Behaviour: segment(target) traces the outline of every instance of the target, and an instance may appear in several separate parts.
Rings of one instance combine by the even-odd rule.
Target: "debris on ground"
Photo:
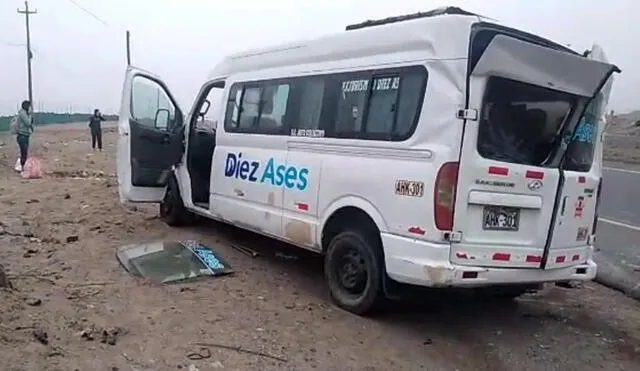
[[[92,341],[99,338],[100,343],[112,345],[116,345],[118,338],[125,335],[129,332],[127,330],[121,327],[117,327],[99,328],[94,325],[90,325],[82,330],[80,333],[80,337],[84,340],[88,341]]]
[[[3,266],[0,263],[0,288],[4,288],[13,289],[12,283],[11,282],[7,275],[5,270]]]
[[[285,363],[289,361],[285,357],[270,354],[265,352],[247,349],[240,346],[232,346],[218,343],[200,342],[196,342],[192,344],[201,348],[201,352],[203,349],[214,348],[229,350],[234,351],[240,353],[248,354],[271,359],[274,360]],[[195,352],[190,354],[196,354]],[[210,357],[210,350],[209,355]]]
[[[44,345],[48,345],[49,344],[49,340],[47,332],[41,329],[37,328],[32,331],[32,335],[34,338],[36,340],[42,344]]]
[[[69,243],[77,242],[79,240],[79,236],[75,235],[71,235],[71,236],[66,237],[66,242]]]
[[[200,360],[207,359],[211,358],[211,351],[207,348],[201,348],[199,352],[193,352],[187,353],[186,357],[191,360]]]
[[[37,249],[31,248],[27,248],[24,253],[23,256],[25,258],[30,258],[34,255],[38,254],[39,251]]]
[[[244,254],[253,258],[260,256],[260,254],[256,251],[239,244],[231,244],[230,246],[236,250]]]
[[[29,298],[26,300],[26,304],[30,306],[39,306],[42,304],[42,300],[38,298]]]
[[[288,254],[283,252],[276,252],[275,255],[276,258],[283,261],[294,261],[298,260],[298,256],[292,254]]]
[[[116,345],[117,340],[119,336],[123,334],[120,328],[111,328],[109,329],[103,329],[101,334],[101,338],[100,342],[105,343],[111,345]]]
[[[562,288],[572,289],[576,289],[581,287],[583,283],[580,281],[573,280],[575,281],[570,281],[556,282],[555,285]]]
[[[154,283],[161,284],[188,280],[206,276],[220,276],[234,273],[229,264],[212,250],[196,241],[171,242],[167,241],[161,241],[146,244],[122,246],[118,249],[116,255],[121,265],[132,275],[147,279]]]

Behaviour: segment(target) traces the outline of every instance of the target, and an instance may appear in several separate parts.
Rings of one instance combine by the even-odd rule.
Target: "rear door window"
[[[537,166],[543,166],[546,162],[555,152],[561,143],[563,129],[570,118],[577,104],[577,98],[573,95],[499,77],[491,77],[488,82],[480,120],[477,146],[479,154],[484,158],[506,162]]]
[[[583,116],[579,122],[571,138],[567,138],[572,135],[568,130],[564,142],[569,143],[565,157],[563,167],[566,170],[585,172],[589,171],[593,162],[597,135],[598,123],[603,113],[603,94],[598,94],[587,107]]]

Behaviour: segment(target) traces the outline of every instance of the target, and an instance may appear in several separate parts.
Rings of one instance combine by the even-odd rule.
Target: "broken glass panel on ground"
[[[158,284],[170,283],[196,279],[205,276],[219,276],[229,274],[233,272],[229,264],[212,250],[196,241],[159,241],[150,243],[129,245],[118,248],[116,255],[122,266],[130,273],[135,276],[142,277]]]

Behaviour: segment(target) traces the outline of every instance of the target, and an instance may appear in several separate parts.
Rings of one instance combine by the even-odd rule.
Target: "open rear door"
[[[546,253],[544,267],[549,269],[582,263],[592,255],[591,247],[595,239],[595,226],[597,215],[597,204],[602,174],[602,136],[605,124],[605,114],[614,76],[610,76],[604,85],[587,106],[575,129],[566,133],[565,141],[567,148],[562,154],[562,159],[560,163],[562,184],[558,198],[560,204],[556,212],[553,228]],[[596,61],[607,63],[607,58],[601,47],[594,45],[587,58]]]
[[[184,134],[183,115],[165,84],[156,76],[148,72],[129,66],[126,71],[123,89],[118,127],[118,152],[117,165],[120,197],[121,201],[142,202],[159,202],[163,199],[172,168],[176,164],[181,160],[184,149]]]
[[[456,264],[480,266],[541,268],[553,233],[566,234],[574,232],[574,226],[556,221],[555,216],[565,184],[579,179],[564,179],[559,165],[554,160],[563,149],[561,133],[576,126],[587,102],[597,93],[614,70],[614,66],[567,52],[531,43],[498,33],[490,42],[468,76],[468,110],[476,111],[477,120],[466,119],[459,168],[453,230],[456,237],[452,243],[450,260]],[[573,248],[576,244],[568,244],[567,248]]]

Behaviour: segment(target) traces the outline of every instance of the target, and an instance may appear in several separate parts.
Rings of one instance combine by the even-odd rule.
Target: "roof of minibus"
[[[236,53],[225,58],[215,67],[209,76],[210,80],[243,72],[310,63],[318,63],[404,52],[424,51],[424,59],[454,59],[467,58],[471,26],[475,23],[486,20],[482,16],[462,11],[458,13],[444,13],[418,17],[414,15],[389,18],[391,20],[369,21],[346,27],[350,30],[314,39],[294,42]]]

